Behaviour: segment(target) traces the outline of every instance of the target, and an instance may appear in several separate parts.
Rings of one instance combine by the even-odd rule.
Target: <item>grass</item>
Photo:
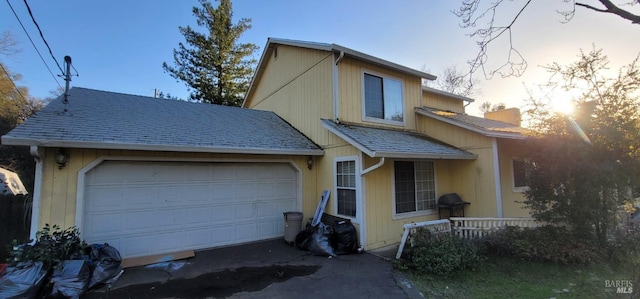
[[[616,294],[616,288],[606,287],[605,280],[632,280],[632,269],[623,269],[606,265],[596,266],[576,266],[526,261],[510,258],[491,257],[486,259],[477,267],[476,271],[466,271],[452,278],[440,277],[432,275],[421,275],[413,273],[408,274],[418,289],[428,298],[558,298],[631,298],[630,294]],[[562,289],[568,289],[569,293],[563,293]],[[633,285],[634,290],[637,285]]]

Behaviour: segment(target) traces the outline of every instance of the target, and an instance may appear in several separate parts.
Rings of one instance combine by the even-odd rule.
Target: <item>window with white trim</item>
[[[364,81],[364,108],[365,118],[402,123],[404,120],[403,114],[404,106],[402,82],[400,80],[364,73],[363,79]]]
[[[356,217],[356,160],[346,160],[344,161],[336,161],[336,192],[337,214],[352,217]]]
[[[528,190],[527,181],[527,176],[526,163],[524,160],[512,159],[512,166],[513,188],[515,192],[522,192]]]
[[[395,197],[395,213],[399,214],[432,210],[436,208],[435,172],[434,167],[434,162],[430,161],[394,161]]]

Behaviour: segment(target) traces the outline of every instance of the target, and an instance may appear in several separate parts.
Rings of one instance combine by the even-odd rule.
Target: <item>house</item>
[[[524,185],[522,178],[524,173],[520,155],[525,134],[520,125],[520,112],[516,109],[507,109],[488,114],[483,119],[465,114],[465,106],[474,100],[423,86],[422,81],[436,79],[433,75],[409,68],[338,45],[269,38],[242,107],[275,112],[324,149],[324,156],[316,158],[314,168],[317,174],[317,190],[330,189],[333,195],[326,209],[331,214],[350,219],[358,229],[361,243],[367,249],[375,249],[399,243],[404,223],[438,219],[437,200],[440,195],[454,192],[470,203],[465,212],[467,216],[486,217],[506,217],[529,216],[522,205]]]
[[[465,210],[466,216],[489,217],[512,217],[529,215],[519,202],[523,199],[522,166],[519,155],[525,135],[519,125],[519,111],[508,109],[489,114],[484,119],[464,114],[465,105],[474,100],[422,86],[422,79],[433,80],[434,76],[337,45],[269,38],[243,105],[245,109],[160,99],[80,88],[71,89],[68,103],[61,98],[52,102],[35,116],[2,137],[2,144],[28,146],[37,161],[32,222],[32,234],[47,223],[64,227],[77,226],[87,243],[107,242],[119,249],[124,258],[236,244],[284,236],[283,211],[302,211],[306,220],[313,216],[322,190],[331,190],[331,197],[324,212],[351,220],[358,230],[361,244],[367,251],[399,243],[404,223],[438,219],[437,200],[440,195],[455,192],[471,204]]]

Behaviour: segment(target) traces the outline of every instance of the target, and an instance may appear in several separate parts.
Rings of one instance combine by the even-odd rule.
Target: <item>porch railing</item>
[[[541,224],[533,218],[496,218],[474,217],[451,217],[450,219],[452,227],[452,232],[464,238],[475,238],[482,237],[491,232],[497,229],[506,227],[507,226],[514,226],[530,228],[541,226]]]

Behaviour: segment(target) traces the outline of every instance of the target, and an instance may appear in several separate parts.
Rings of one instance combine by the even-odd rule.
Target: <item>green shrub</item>
[[[552,226],[544,226],[536,228],[526,228],[512,227],[508,226],[495,232],[480,240],[483,244],[484,254],[499,256],[507,256],[534,261],[547,261],[568,264],[592,264],[600,260],[601,250],[591,241],[579,238],[564,227]]]
[[[474,270],[480,259],[478,254],[476,245],[471,241],[463,239],[455,235],[447,233],[441,234],[433,234],[427,229],[422,228],[412,235],[412,244],[406,256],[406,266],[420,273],[429,274],[433,274],[441,276],[452,276],[464,270]]]
[[[60,261],[78,258],[83,254],[87,244],[80,239],[78,228],[73,227],[63,230],[57,225],[50,227],[47,223],[44,228],[36,233],[36,239],[34,245],[24,244],[20,245],[14,241],[13,247],[10,253],[10,258],[9,262],[14,263],[29,261],[41,261],[46,270],[58,264]]]
[[[636,268],[640,267],[640,224],[636,223],[630,223],[627,227],[614,231],[611,235],[608,241],[608,245],[606,249],[607,257],[612,264],[617,265],[630,265]]]

